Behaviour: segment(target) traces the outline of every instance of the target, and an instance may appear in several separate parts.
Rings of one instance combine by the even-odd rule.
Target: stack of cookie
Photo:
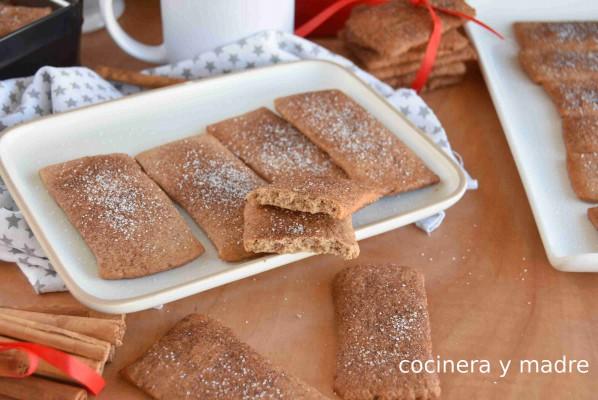
[[[563,134],[567,152],[567,167],[572,187],[578,197],[583,200],[591,202],[598,202],[598,27],[598,21],[579,21],[575,22],[517,22],[514,27],[521,50],[519,58],[524,69],[533,81],[542,85],[558,108],[563,124]],[[592,219],[592,214],[598,210],[590,211],[590,219],[594,222],[596,218]]]
[[[423,7],[415,6],[408,0],[393,0],[378,6],[363,6],[354,8],[344,30],[339,34],[351,56],[362,68],[394,87],[410,87],[421,65],[432,28],[430,13]],[[464,19],[439,12],[438,15],[442,21],[442,37],[436,59],[428,81],[424,89],[430,90],[460,82],[466,71],[466,61],[476,60],[476,54],[468,40],[459,29],[464,23]],[[458,11],[473,16],[476,11],[462,0],[440,0],[433,3],[437,6]]]

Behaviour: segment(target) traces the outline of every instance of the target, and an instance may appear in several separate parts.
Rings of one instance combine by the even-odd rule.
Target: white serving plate
[[[586,216],[587,208],[592,205],[578,199],[571,188],[566,169],[566,153],[562,137],[561,122],[558,112],[541,86],[536,85],[525,75],[518,62],[517,56],[519,49],[512,26],[514,21],[598,20],[598,3],[594,0],[500,0],[470,0],[478,13],[478,18],[505,35],[507,39],[503,42],[474,24],[468,24],[467,30],[478,52],[482,70],[529,200],[549,261],[558,270],[574,272],[598,272],[598,235]]]
[[[418,191],[384,199],[358,212],[354,217],[357,240],[388,231],[431,215],[454,204],[464,194],[466,181],[460,168],[388,103],[347,70],[332,63],[317,61],[301,61],[165,88],[38,120],[15,127],[5,134],[0,141],[0,171],[16,202],[53,265],[75,297],[90,308],[111,313],[127,313],[156,306],[308,257],[308,253],[268,256],[240,263],[227,263],[220,260],[207,237],[184,212],[183,217],[206,248],[204,255],[182,267],[143,278],[112,281],[99,279],[94,257],[78,233],[44,188],[38,176],[39,169],[48,165],[88,155],[117,152],[123,152],[133,155],[150,148],[204,131],[206,125],[264,106],[272,109],[274,98],[300,92],[332,88],[340,89],[355,99],[386,125],[422,158],[441,179],[441,184]]]

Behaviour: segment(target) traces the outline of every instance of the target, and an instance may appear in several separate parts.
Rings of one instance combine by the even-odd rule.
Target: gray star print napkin
[[[460,158],[453,153],[444,130],[434,113],[412,89],[395,90],[359,68],[348,60],[312,42],[287,33],[266,31],[198,55],[192,59],[147,70],[148,74],[197,79],[275,64],[306,59],[318,59],[334,62],[350,70],[384,97],[417,126],[423,130],[439,147],[461,164]],[[92,71],[82,67],[63,68],[43,67],[32,77],[0,81],[0,136],[3,129],[35,118],[121,97],[142,90],[137,87],[105,81]],[[23,272],[37,293],[66,290],[65,285],[50,264],[3,183],[0,179],[0,259],[16,263]],[[442,223],[445,213],[440,213],[415,223],[418,227],[427,233],[431,233]],[[475,189],[478,183],[467,175],[469,189]]]

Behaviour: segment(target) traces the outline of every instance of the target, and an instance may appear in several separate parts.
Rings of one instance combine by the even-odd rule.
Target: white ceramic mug
[[[145,45],[132,38],[120,27],[114,15],[113,0],[100,0],[100,6],[107,30],[118,45],[130,55],[145,61],[157,63],[174,62],[192,57],[202,52],[237,40],[263,30],[273,29],[292,33],[294,21],[294,0],[161,0],[161,9],[164,43],[156,46]]]

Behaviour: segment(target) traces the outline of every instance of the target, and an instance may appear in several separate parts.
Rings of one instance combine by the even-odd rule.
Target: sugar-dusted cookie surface
[[[595,202],[598,201],[598,152],[594,152],[592,153],[568,153],[567,158],[567,167],[570,180],[573,189],[578,197],[583,200]]]
[[[286,254],[284,253],[308,252],[323,254],[333,254],[348,259],[356,258],[359,254],[359,247],[356,241],[350,217],[341,220],[322,214],[313,214],[293,211],[276,207],[258,205],[255,199],[249,198],[245,210],[244,243],[247,251]]]
[[[203,247],[193,235],[166,194],[143,172],[135,160],[125,154],[110,154],[82,158],[46,167],[40,170],[40,176],[49,193],[64,211],[70,221],[78,230],[96,258],[100,276],[105,279],[116,279],[140,277],[177,267],[194,259],[204,252]]]
[[[393,57],[385,56],[366,48],[351,43],[350,35],[347,31],[343,31],[338,35],[346,42],[349,49],[359,60],[362,65],[368,70],[373,69],[389,67],[401,63],[415,62],[420,63],[424,57],[426,48],[426,44],[420,45]],[[464,49],[470,45],[467,38],[456,29],[452,29],[444,34],[442,36],[437,55],[438,58],[445,57]]]
[[[587,116],[565,116],[562,118],[563,132],[565,142],[568,152],[573,153],[577,153],[598,152],[598,115],[591,115]]]
[[[521,47],[525,49],[555,48],[577,50],[598,50],[598,21],[556,21],[554,22],[518,22],[514,24],[514,28],[517,39]]]
[[[410,371],[408,363],[401,368],[400,364],[403,360],[424,362],[432,358],[432,344],[423,275],[413,269],[390,264],[348,266],[336,276],[333,285],[333,292],[337,325],[337,363],[334,389],[343,399],[360,400],[391,399],[427,400],[439,398],[441,392],[438,375],[434,373],[417,373]]]
[[[521,64],[528,75],[532,80],[538,83],[549,82],[559,82],[563,80],[573,79],[577,79],[590,81],[598,79],[598,50],[592,51],[581,51],[556,49],[543,51],[533,50],[524,50],[519,53],[519,59]]]
[[[289,123],[265,107],[251,112],[208,126],[207,131],[221,142],[233,153],[242,160],[267,181],[271,182],[298,174],[315,176],[346,177],[345,173],[333,163],[329,156],[321,150],[306,137],[298,131]]]
[[[276,99],[275,104],[277,110],[289,121],[321,148],[328,153],[335,163],[341,167],[350,178],[381,189],[390,195],[420,188],[439,182],[438,177],[403,143],[391,132],[360,105],[340,91],[336,90],[314,91]]]
[[[431,33],[432,25],[429,12],[425,7],[414,6],[410,0],[392,0],[381,5],[358,7],[354,8],[345,26],[346,30],[350,33],[350,40],[357,45],[370,49],[387,56],[395,56],[403,53],[412,48],[426,43]],[[461,0],[439,0],[434,2],[434,5],[474,16],[476,11]],[[445,13],[437,13],[442,22],[442,31],[445,32],[464,24],[464,19],[449,15]]]
[[[159,400],[221,400],[274,399],[325,400],[324,396],[301,380],[282,371],[247,345],[239,340],[230,329],[209,317],[192,313],[180,321],[135,362],[122,370],[121,374],[130,382],[152,397]]]
[[[592,208],[588,208],[587,212],[588,218],[594,227],[598,230],[598,207],[590,207]]]
[[[286,180],[280,180],[272,184],[257,189],[250,193],[248,197],[254,199],[259,205],[269,205],[287,209],[315,214],[320,213],[329,215],[337,219],[344,219],[356,211],[380,198],[382,194],[378,189],[365,186],[352,180],[340,178],[314,177],[291,177]]]
[[[598,81],[594,80],[566,80],[564,81],[552,81],[542,83],[545,89],[558,109],[561,116],[598,116]]]
[[[0,37],[4,36],[50,14],[52,11],[52,7],[40,7],[18,6],[10,4],[5,4],[0,2]]]
[[[243,246],[243,215],[246,195],[259,186],[265,185],[264,181],[238,159],[212,136],[204,134],[169,143],[141,153],[136,158],[150,177],[156,181],[175,201],[181,205],[206,233],[218,251],[219,257],[226,261],[239,261],[256,255],[246,251]]]

